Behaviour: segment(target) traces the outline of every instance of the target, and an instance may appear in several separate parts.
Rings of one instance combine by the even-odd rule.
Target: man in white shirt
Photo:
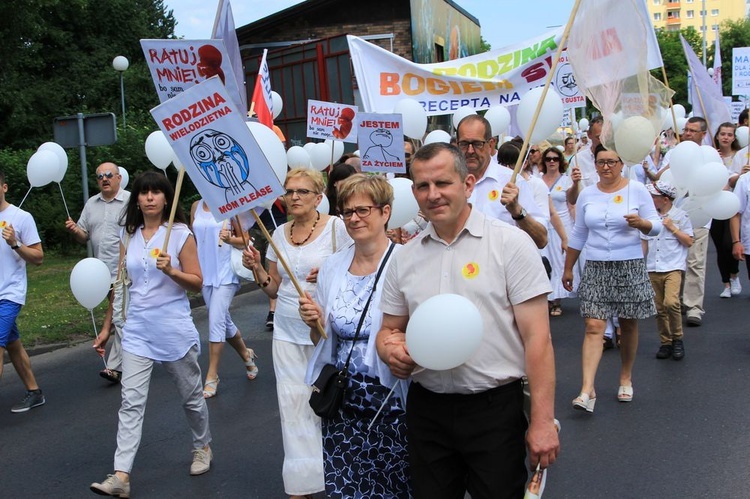
[[[69,217],[65,224],[77,242],[84,244],[91,240],[94,256],[104,262],[110,270],[112,283],[116,279],[119,259],[120,239],[120,219],[130,196],[129,192],[120,188],[121,176],[117,165],[107,161],[96,168],[96,178],[101,192],[93,196],[86,203],[77,224]],[[114,322],[115,330],[114,339],[107,361],[107,367],[100,372],[100,376],[113,383],[118,383],[121,375],[121,331],[122,323],[121,319],[122,297],[120,288],[116,300],[112,291],[109,296],[110,303],[102,327],[102,333],[109,333]],[[116,307],[118,313],[113,313]]]
[[[43,250],[35,222],[31,214],[9,203],[5,196],[8,190],[4,172],[0,171],[0,225],[4,242],[0,240],[0,359],[7,350],[14,367],[26,389],[26,394],[21,402],[10,409],[15,413],[21,413],[44,404],[45,399],[32,371],[29,357],[20,339],[16,319],[26,301],[27,285],[26,264],[42,265],[43,257]],[[2,362],[0,362],[0,377],[3,370]]]
[[[603,125],[603,118],[599,116],[591,118],[587,134],[591,146],[580,150],[570,161],[571,166],[570,175],[573,182],[573,187],[567,191],[567,200],[571,205],[575,205],[580,191],[584,188],[597,183],[599,179],[594,162],[594,153],[600,144],[600,136]]]
[[[480,211],[489,216],[517,226],[531,237],[539,249],[544,248],[547,243],[547,229],[537,219],[542,217],[542,212],[535,202],[531,188],[521,176],[517,177],[515,185],[510,182],[512,171],[499,165],[493,158],[495,150],[495,138],[491,136],[491,125],[484,117],[477,115],[470,115],[461,120],[457,129],[458,148],[463,154],[469,171],[476,180],[476,185],[469,199],[470,203]]]

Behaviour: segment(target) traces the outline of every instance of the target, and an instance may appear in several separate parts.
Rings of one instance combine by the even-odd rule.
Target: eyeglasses
[[[560,162],[560,158],[556,157],[548,157],[543,159],[545,160],[543,161],[548,162]]]
[[[595,162],[596,166],[601,167],[605,166],[605,165],[610,168],[615,167],[619,162],[620,164],[621,160],[615,159],[607,159],[605,160],[596,160]]]
[[[96,178],[99,180],[103,180],[105,178],[109,179],[113,178],[114,174],[111,172],[105,172],[107,173],[96,174]]]
[[[370,215],[373,208],[382,208],[382,205],[375,205],[371,206],[358,206],[352,209],[343,210],[342,215],[345,220],[349,220],[355,214],[361,219],[367,218]]]
[[[532,148],[532,149],[529,150],[530,154],[538,153],[541,150],[537,149]]]
[[[300,197],[304,197],[310,194],[314,193],[315,192],[307,189],[289,189],[285,191],[284,196],[288,197],[292,197],[296,194]]]
[[[406,152],[405,153],[405,158],[408,159],[412,156],[412,153]]]
[[[487,143],[489,141],[459,141],[457,144],[461,151],[467,151],[470,145],[475,151],[482,151]]]

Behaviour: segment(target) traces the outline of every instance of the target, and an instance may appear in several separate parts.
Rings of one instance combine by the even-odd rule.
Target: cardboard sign
[[[308,100],[307,121],[307,137],[313,138],[339,140],[352,143],[357,143],[357,114],[358,110],[357,106],[313,100]]]
[[[226,87],[232,101],[238,109],[245,109],[238,88],[231,61],[225,48],[223,40],[181,40],[141,39],[141,46],[161,103],[214,76],[218,76]]]
[[[734,47],[732,50],[732,95],[738,95],[745,96],[750,95],[750,47]]]
[[[403,126],[401,114],[389,114],[359,113],[358,118],[358,127],[359,147],[361,158],[361,169],[365,172],[379,172],[406,173]]]
[[[219,78],[214,77],[181,93],[177,96],[151,110],[152,115],[172,146],[179,159],[217,221],[223,220],[239,214],[257,206],[269,204],[283,194],[283,189],[271,166],[246,125],[240,111],[230,100],[227,91]]]

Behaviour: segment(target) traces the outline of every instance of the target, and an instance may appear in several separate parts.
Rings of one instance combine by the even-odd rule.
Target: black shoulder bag
[[[309,403],[315,414],[322,418],[330,419],[336,416],[342,404],[346,390],[349,384],[349,375],[348,366],[365,317],[380,276],[395,245],[391,243],[376,275],[370,295],[363,309],[355,334],[350,351],[345,364],[340,371],[334,364],[325,364],[322,370],[312,387],[312,392]]]

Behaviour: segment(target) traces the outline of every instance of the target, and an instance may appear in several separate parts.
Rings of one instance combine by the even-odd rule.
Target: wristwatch
[[[518,216],[511,216],[512,219],[516,221],[520,221],[526,218],[527,214],[527,211],[524,209],[526,208],[522,208]]]
[[[12,250],[16,250],[20,248],[21,244],[18,242],[17,241],[16,245],[12,246],[11,247]]]

